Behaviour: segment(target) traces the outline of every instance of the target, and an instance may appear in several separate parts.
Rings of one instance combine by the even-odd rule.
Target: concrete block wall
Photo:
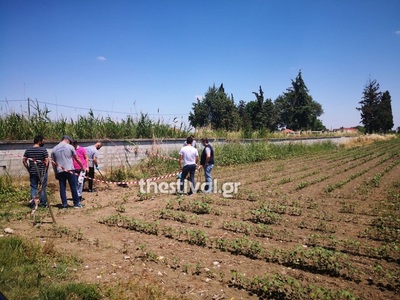
[[[170,156],[175,150],[175,157],[178,159],[177,152],[183,145],[185,139],[160,139],[156,140],[148,139],[136,139],[134,140],[102,140],[103,146],[99,151],[99,156],[98,158],[100,169],[104,172],[111,169],[126,166],[131,166],[139,163],[149,153],[154,153],[164,156]],[[25,176],[29,176],[22,163],[22,160],[25,150],[33,145],[33,141],[0,141],[0,175],[8,174],[14,177]],[[312,143],[321,142],[329,140],[339,144],[349,142],[353,137],[344,137],[326,138],[323,137],[319,138],[289,138],[265,140],[257,140],[275,144],[286,143]],[[46,141],[45,147],[51,156],[51,149],[59,143],[59,141]],[[79,142],[80,146],[86,147],[94,144],[96,141],[83,140]],[[209,140],[214,145],[224,143],[225,139]],[[200,154],[203,148],[199,141],[196,142]],[[243,140],[240,142],[247,143],[255,140]],[[53,173],[52,167],[48,173]]]
[[[129,141],[123,140],[110,141],[112,140],[103,141],[103,146],[99,151],[98,161],[100,169],[105,172],[109,169],[138,164],[144,158],[149,154],[155,153],[159,155],[168,156],[177,151],[182,147],[184,140],[180,139],[157,140],[157,141],[144,139],[142,140],[133,140]],[[22,163],[23,155],[26,149],[32,146],[34,142],[26,141],[2,141],[0,144],[0,175],[8,174],[14,177],[29,176]],[[50,157],[52,148],[58,144],[58,141],[46,141],[45,148],[47,149]],[[80,141],[79,146],[86,147],[92,145],[96,142],[92,141]],[[50,166],[49,173],[51,174],[54,172]]]

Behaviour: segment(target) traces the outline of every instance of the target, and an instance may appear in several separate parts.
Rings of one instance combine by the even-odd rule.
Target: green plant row
[[[292,250],[275,250],[271,252],[264,249],[258,241],[244,237],[231,239],[227,238],[209,238],[204,230],[193,229],[189,229],[182,227],[176,229],[170,226],[166,226],[162,227],[158,222],[148,222],[118,215],[113,215],[104,218],[99,222],[111,226],[116,226],[144,233],[157,235],[161,234],[166,237],[175,239],[179,241],[203,247],[214,248],[237,255],[242,255],[254,259],[266,260],[267,262],[278,263],[286,266],[293,267],[316,273],[326,274],[332,276],[338,276],[352,280],[357,280],[355,272],[351,265],[347,262],[346,257],[343,253],[329,250],[319,247],[313,247],[309,249],[305,249],[298,247]]]
[[[261,299],[288,300],[316,299],[321,300],[328,300],[332,299],[341,300],[354,300],[358,298],[350,291],[345,289],[331,289],[318,285],[303,283],[288,275],[280,275],[266,274],[262,276],[256,276],[249,278],[242,274],[240,274],[233,269],[232,274],[231,285],[237,288],[244,289],[256,295]]]

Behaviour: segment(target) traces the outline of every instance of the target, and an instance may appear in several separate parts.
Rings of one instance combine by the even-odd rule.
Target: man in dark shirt
[[[204,169],[205,181],[206,183],[204,191],[206,193],[211,193],[213,189],[212,184],[212,177],[211,172],[214,166],[214,151],[212,146],[209,142],[207,138],[202,138],[201,142],[203,143],[204,148],[202,152],[200,163],[200,167]]]
[[[29,173],[30,179],[30,192],[31,200],[34,200],[38,198],[38,192],[39,184],[41,184],[39,199],[40,199],[40,205],[44,207],[47,205],[46,197],[47,177],[47,173],[49,162],[48,154],[47,150],[43,148],[44,144],[44,137],[41,135],[37,135],[34,139],[34,145],[30,148],[25,151],[23,158],[23,163],[25,167]]]

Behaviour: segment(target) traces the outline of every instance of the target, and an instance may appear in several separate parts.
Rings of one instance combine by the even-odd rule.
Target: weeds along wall
[[[148,155],[155,154],[163,156],[169,156],[172,152],[180,149],[184,143],[184,139],[174,139],[158,140],[144,139],[142,140],[106,140],[102,140],[103,146],[99,151],[98,160],[100,169],[103,173],[112,168],[116,168],[135,165]],[[0,176],[5,175],[9,175],[13,177],[28,176],[28,174],[22,163],[22,160],[25,150],[33,145],[33,141],[0,141]],[[60,141],[46,141],[45,148],[47,149],[50,157],[51,151]],[[81,147],[86,147],[92,145],[98,141],[91,141],[83,140],[78,142]],[[53,170],[50,166],[49,173],[53,175]]]
[[[184,139],[139,139],[135,140],[101,140],[103,146],[99,151],[98,162],[102,172],[106,172],[112,168],[127,167],[137,164],[148,155],[154,154],[162,156],[168,156],[175,151],[179,150],[183,145]],[[25,150],[33,145],[33,141],[0,141],[0,176],[5,175],[9,175],[13,177],[29,176],[23,165],[22,160]],[[243,140],[240,142],[247,143],[256,141],[261,142],[261,141],[278,144],[289,143],[305,143],[309,144],[329,140],[340,145],[347,142],[353,137],[334,137],[332,138],[293,138],[281,139],[259,140]],[[50,141],[46,140],[45,148],[47,149],[50,157],[52,148],[57,145],[60,141]],[[78,142],[82,148],[92,145],[97,141],[89,140],[83,140]],[[210,142],[214,145],[221,143],[227,143],[226,139],[210,139]],[[198,141],[198,150],[201,151],[202,147]],[[53,174],[51,166],[48,173]]]

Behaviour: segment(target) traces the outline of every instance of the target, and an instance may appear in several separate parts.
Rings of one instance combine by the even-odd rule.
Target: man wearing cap
[[[62,203],[62,208],[68,208],[67,198],[66,193],[66,182],[68,181],[71,191],[73,199],[74,208],[82,208],[76,187],[77,185],[77,177],[74,171],[73,159],[75,159],[81,169],[83,169],[82,162],[76,154],[75,148],[71,144],[71,138],[67,135],[62,137],[62,141],[52,149],[51,156],[53,163],[53,169],[57,180],[59,181],[60,195]]]

